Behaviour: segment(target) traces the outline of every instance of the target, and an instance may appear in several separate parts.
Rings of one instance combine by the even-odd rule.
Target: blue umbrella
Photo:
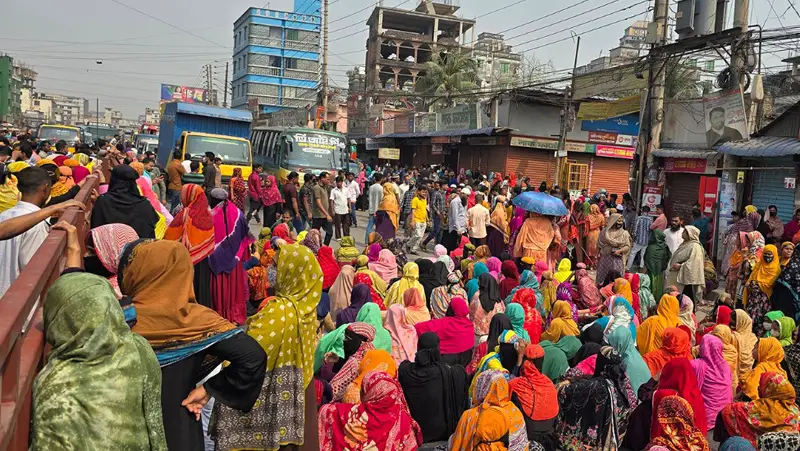
[[[512,202],[512,204],[527,211],[529,211],[543,215],[554,216],[563,216],[569,213],[561,200],[546,193],[533,191],[526,191],[515,197]]]

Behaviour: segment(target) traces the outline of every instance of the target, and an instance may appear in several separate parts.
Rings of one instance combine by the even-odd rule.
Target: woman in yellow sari
[[[574,273],[572,269],[571,261],[567,258],[562,258],[558,265],[557,270],[554,274],[554,278],[557,280],[558,284],[562,283],[566,281],[573,281]]]
[[[742,376],[740,380],[740,390],[751,400],[755,400],[759,398],[758,389],[762,373],[772,372],[781,374],[784,378],[788,378],[787,374],[781,366],[785,353],[780,343],[775,337],[766,337],[759,340],[755,354],[756,364],[754,368]]]
[[[403,268],[403,276],[390,287],[386,295],[385,301],[385,305],[387,309],[394,304],[404,305],[404,295],[406,291],[411,288],[417,288],[424,302],[425,296],[424,288],[419,281],[419,268],[417,264],[413,262],[408,262]]]
[[[728,364],[731,370],[732,389],[734,397],[735,395],[739,380],[738,369],[739,371],[739,353],[736,344],[736,340],[729,326],[720,324],[720,325],[715,326],[711,333],[711,335],[718,337],[721,341],[723,345],[722,352],[722,357]]]
[[[580,331],[577,325],[574,321],[570,305],[564,301],[558,301],[553,305],[552,314],[552,319],[549,327],[541,336],[542,341],[547,340],[553,343],[558,342],[563,336],[576,336],[580,335]]]
[[[680,312],[680,305],[677,298],[668,294],[664,294],[660,300],[657,309],[657,314],[649,317],[637,328],[637,346],[641,356],[662,347],[662,339],[665,329],[673,327],[678,327],[681,323],[678,316]]]
[[[542,303],[543,311],[539,311],[543,318],[546,318],[547,314],[551,311],[556,300],[556,296],[557,284],[554,279],[553,273],[550,271],[546,271],[542,273],[540,288],[542,295]]]
[[[381,297],[385,299],[387,292],[387,284],[377,273],[369,269],[368,264],[368,257],[365,255],[360,255],[356,261],[356,274],[360,273],[364,273],[368,275],[372,281],[372,286]]]
[[[394,238],[398,228],[400,211],[397,198],[390,183],[383,184],[383,198],[378,207],[376,214],[376,231],[384,240],[388,240]]]
[[[753,368],[754,361],[753,354],[753,350],[758,343],[758,338],[753,332],[753,322],[749,315],[742,309],[736,309],[735,314],[736,323],[733,335],[736,340],[739,357],[738,377],[741,378]]]

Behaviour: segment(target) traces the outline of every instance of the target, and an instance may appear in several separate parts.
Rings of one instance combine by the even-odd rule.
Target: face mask
[[[765,331],[771,331],[772,329],[772,323],[770,322],[764,322],[762,325]]]

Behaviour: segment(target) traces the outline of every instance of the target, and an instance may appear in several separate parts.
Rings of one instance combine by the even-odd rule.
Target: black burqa
[[[574,367],[587,358],[599,353],[602,347],[604,339],[604,330],[599,324],[593,324],[581,332],[580,339],[583,344],[575,355],[568,361],[570,367]]]
[[[487,340],[487,353],[494,352],[495,348],[498,344],[499,336],[506,330],[513,330],[513,327],[509,318],[503,313],[498,313],[494,315],[490,321]]]
[[[484,273],[478,278],[479,292],[479,298],[481,306],[485,312],[489,313],[495,308],[495,304],[503,301],[500,295],[499,286],[495,277],[488,273]]]
[[[448,286],[448,272],[446,264],[442,262],[438,262],[434,263],[427,259],[419,259],[416,262],[420,269],[419,283],[423,286],[428,307],[430,309],[431,295],[433,290],[441,286]],[[425,268],[425,272],[423,272],[423,268]]]
[[[148,200],[140,194],[136,181],[139,176],[135,169],[127,165],[121,165],[112,169],[108,192],[98,197],[91,214],[91,228],[114,223],[119,223],[128,225],[134,229],[140,238],[155,238],[155,228],[159,219],[158,215]]]
[[[433,331],[420,335],[414,362],[405,361],[400,364],[398,371],[398,380],[402,388],[412,417],[421,427],[424,443],[447,440],[454,431],[462,414],[467,407],[467,377],[464,368],[458,365],[451,366],[440,362],[439,338]]]

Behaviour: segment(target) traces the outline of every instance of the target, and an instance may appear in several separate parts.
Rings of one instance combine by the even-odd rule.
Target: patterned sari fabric
[[[344,403],[355,404],[361,402],[361,397],[363,380],[367,374],[374,371],[385,373],[393,378],[397,378],[397,366],[390,355],[385,351],[379,349],[375,349],[366,352],[359,366],[359,374],[346,390],[343,400]]]
[[[320,449],[324,451],[338,451],[342,450],[363,451],[369,450],[390,451],[412,451],[418,449],[422,442],[422,434],[419,426],[411,416],[400,385],[392,376],[384,372],[374,371],[367,374],[364,378],[361,391],[361,403],[357,404],[336,403],[323,406],[319,413],[319,427]]]
[[[740,377],[740,389],[749,399],[754,400],[759,399],[759,390],[762,373],[771,372],[775,372],[780,374],[785,377],[788,377],[786,373],[781,366],[785,353],[779,341],[773,337],[758,339],[757,360],[754,368]]]
[[[773,372],[761,373],[759,385],[759,399],[748,402],[733,403],[725,407],[721,413],[726,429],[731,436],[740,436],[746,438],[755,446],[759,435],[769,432],[800,432],[800,411],[795,403],[795,390],[789,381],[784,375]]]
[[[183,209],[177,213],[167,230],[163,239],[178,241],[184,245],[189,251],[193,264],[198,263],[210,255],[214,250],[215,245],[214,228],[214,223],[207,199],[201,187],[193,184],[188,184],[183,186],[180,192],[180,199]]]
[[[482,373],[476,377],[473,404],[473,408],[464,412],[459,421],[456,429],[450,440],[450,451],[472,451],[476,449],[480,442],[478,427],[479,419],[483,411],[492,408],[501,408],[505,416],[510,422],[508,451],[528,451],[529,443],[523,415],[517,407],[511,402],[509,385],[503,372],[490,370]]]
[[[167,450],[161,407],[161,372],[155,355],[145,339],[129,330],[110,284],[101,277],[86,273],[72,273],[60,277],[48,290],[44,310],[44,321],[47,342],[51,347],[46,364],[34,381],[31,447],[33,451],[58,449]]]
[[[133,229],[127,224],[108,224],[94,228],[90,231],[92,244],[95,254],[103,266],[111,275],[108,279],[115,291],[118,297],[122,298],[116,274],[118,270],[121,256],[124,246],[129,243],[137,240],[139,237]]]
[[[217,413],[218,419],[216,444],[222,449],[248,448],[265,449],[276,449],[283,445],[302,445],[304,441],[305,405],[303,394],[312,379],[316,322],[316,305],[320,301],[322,273],[311,251],[297,244],[283,246],[277,256],[277,273],[276,298],[255,315],[248,319],[248,334],[255,339],[267,354],[266,376],[258,399],[253,409],[247,413],[217,403]]]
[[[709,445],[705,435],[695,427],[693,419],[694,414],[690,405],[686,400],[678,396],[672,395],[663,399],[659,405],[656,417],[662,431],[660,435],[652,438],[648,448],[660,446],[672,451],[709,451]]]
[[[800,434],[793,432],[770,432],[759,436],[757,441],[757,445],[756,449],[762,451],[779,451],[800,449]]]
[[[245,199],[247,192],[247,186],[242,176],[242,172],[241,168],[234,168],[233,171],[232,176],[229,183],[231,195],[231,202],[243,212],[245,209]]]

